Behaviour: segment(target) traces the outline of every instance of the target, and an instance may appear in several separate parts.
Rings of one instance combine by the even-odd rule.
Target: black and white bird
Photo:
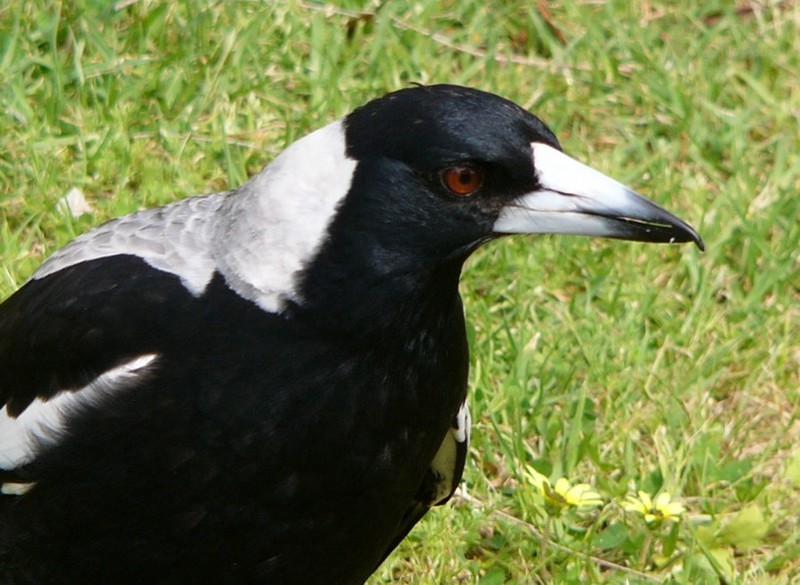
[[[460,479],[466,458],[470,419],[466,402],[468,351],[458,281],[463,262],[479,245],[506,234],[577,234],[653,242],[694,242],[702,248],[700,236],[686,223],[617,182],[565,155],[553,133],[536,117],[504,98],[472,89],[445,85],[404,89],[375,100],[291,145],[259,174],[236,190],[193,198],[116,219],[85,234],[54,254],[0,309],[0,582],[4,584],[363,583],[430,507],[448,501]]]

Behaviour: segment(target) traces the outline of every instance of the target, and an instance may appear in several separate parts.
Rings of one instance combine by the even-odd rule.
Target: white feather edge
[[[436,491],[433,498],[433,504],[439,503],[450,495],[453,488],[454,478],[457,462],[458,444],[463,444],[468,450],[471,428],[471,417],[466,400],[460,407],[455,418],[456,426],[450,428],[429,467],[437,478]]]
[[[104,397],[129,385],[142,377],[157,358],[157,354],[145,354],[104,372],[87,385],[75,391],[64,390],[48,400],[36,399],[17,417],[10,416],[5,405],[0,411],[0,469],[13,470],[33,461],[40,450],[58,442],[61,432],[68,423],[71,415],[79,409],[96,404]],[[4,484],[3,494],[18,484]]]

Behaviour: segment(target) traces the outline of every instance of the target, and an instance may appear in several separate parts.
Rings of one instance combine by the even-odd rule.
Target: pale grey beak
[[[703,251],[705,246],[698,233],[684,221],[615,180],[575,160],[553,147],[540,143],[532,143],[533,163],[541,189],[520,196],[502,209],[494,225],[494,232],[503,234],[522,233],[586,235],[638,241],[664,243],[693,242]]]

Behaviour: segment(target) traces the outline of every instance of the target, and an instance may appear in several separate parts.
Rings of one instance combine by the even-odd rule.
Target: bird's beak
[[[702,251],[705,245],[698,233],[684,221],[615,180],[575,160],[549,145],[532,143],[533,161],[540,189],[520,196],[504,207],[494,225],[494,231],[501,234],[522,233],[541,233],[587,235],[638,241],[665,243],[693,241]]]

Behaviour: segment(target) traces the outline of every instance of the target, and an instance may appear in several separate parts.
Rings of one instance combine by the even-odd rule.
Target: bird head
[[[509,234],[571,234],[663,243],[693,242],[702,249],[703,241],[689,224],[620,183],[564,154],[556,137],[540,119],[508,100],[479,90],[449,85],[410,87],[369,102],[338,121],[294,143],[261,174],[239,191],[256,195],[260,205],[229,214],[236,224],[224,237],[239,237],[238,251],[248,248],[261,258],[234,257],[247,285],[261,292],[279,291],[282,298],[298,302],[316,297],[326,299],[356,282],[364,294],[391,276],[396,287],[405,282],[409,287],[424,281],[423,275],[447,270],[454,282],[464,260],[482,243]],[[281,263],[280,277],[294,282],[269,282],[279,273],[261,268]],[[273,253],[276,259],[262,258]]]
[[[702,249],[702,238],[684,221],[618,182],[564,154],[555,136],[540,119],[504,98],[473,89],[442,85],[404,89],[369,103],[345,118],[347,154],[358,162],[353,185],[354,200],[360,194],[372,205],[395,207],[397,212],[386,216],[397,220],[406,234],[424,229],[429,254],[438,244],[457,254],[471,251],[477,244],[504,234],[570,234],[664,243],[693,241]]]

